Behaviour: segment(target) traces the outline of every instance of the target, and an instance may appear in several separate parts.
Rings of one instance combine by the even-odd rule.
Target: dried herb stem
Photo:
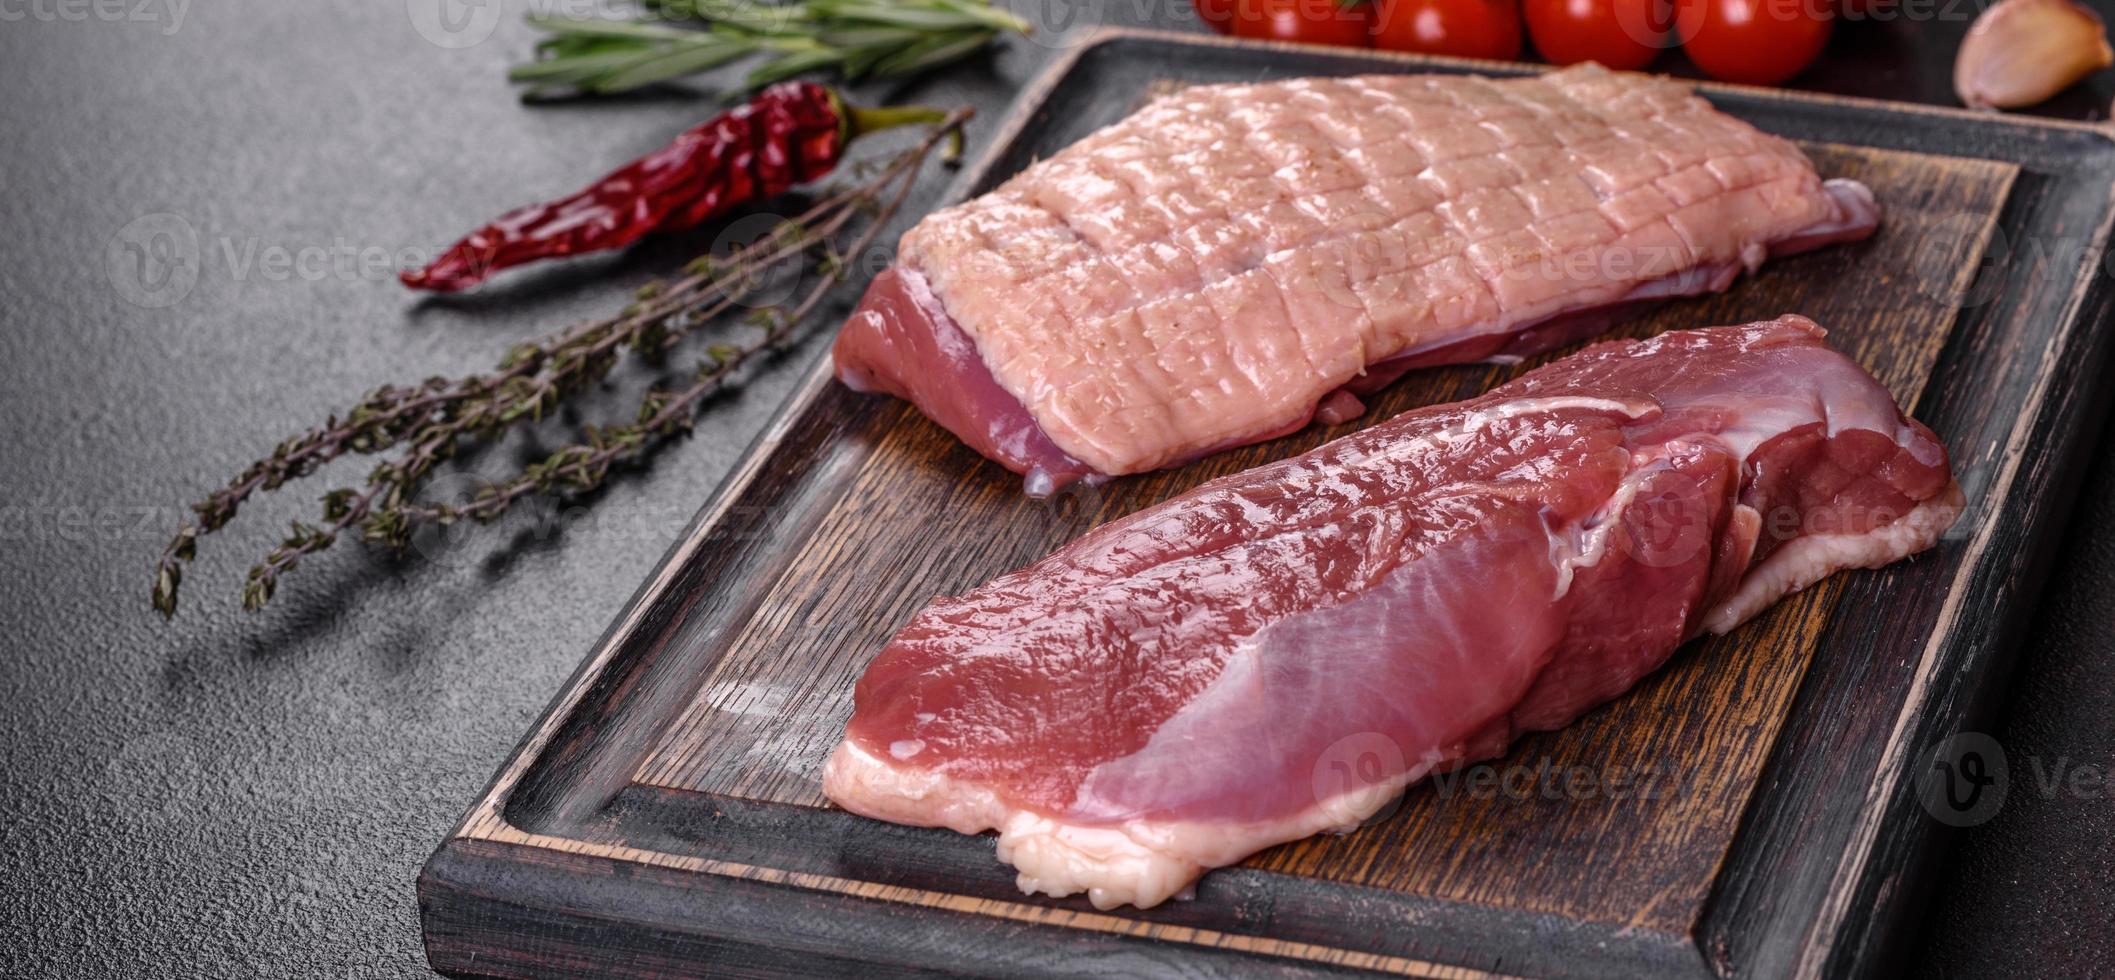
[[[281,576],[356,529],[361,541],[402,553],[417,527],[493,521],[522,499],[539,494],[579,494],[601,486],[615,466],[637,459],[672,436],[687,433],[702,402],[761,354],[788,345],[841,279],[841,256],[862,254],[900,209],[927,158],[945,142],[951,155],[970,111],[953,112],[919,141],[848,186],[836,188],[800,215],[779,221],[766,235],[722,260],[702,255],[671,282],[651,284],[620,312],[511,349],[492,372],[376,389],[346,413],[284,442],[192,508],[196,517],[181,526],[158,558],[151,602],[165,616],[174,616],[185,566],[195,559],[198,538],[224,528],[253,496],[308,476],[343,455],[383,455],[361,486],[335,488],[324,495],[321,524],[296,521],[287,537],[250,571],[242,593],[244,608],[256,610],[268,602]],[[763,275],[787,263],[814,259],[827,270],[790,309],[760,308],[746,318],[755,332],[744,342],[711,344],[686,388],[649,390],[630,424],[585,427],[583,441],[561,448],[459,505],[419,503],[416,497],[436,468],[471,443],[489,443],[525,424],[532,424],[606,378],[626,356],[658,360],[698,333],[721,323],[759,287]]]

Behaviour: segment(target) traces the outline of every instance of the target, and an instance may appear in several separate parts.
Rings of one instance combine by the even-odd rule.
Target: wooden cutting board
[[[1885,570],[1838,575],[1726,637],[1693,644],[1635,691],[1559,732],[1525,738],[1504,759],[1418,787],[1359,832],[1279,846],[1203,879],[1195,899],[1143,912],[1021,896],[988,838],[879,824],[827,807],[818,770],[849,714],[851,686],[869,658],[923,604],[1029,562],[1088,528],[1226,473],[1296,453],[1410,407],[1469,397],[1525,369],[1474,366],[1418,372],[1374,400],[1365,418],[1043,502],[902,403],[854,394],[831,382],[826,357],[420,876],[420,902],[431,964],[442,971],[520,976],[718,974],[1254,975],[1370,971],[1416,975],[1680,976],[1837,974],[1874,968],[1914,900],[1919,859],[1948,816],[1924,786],[1934,744],[1967,725],[1997,679],[2106,391],[2108,284],[2098,265],[2108,233],[2115,146],[2096,128],[1708,85],[1720,107],[1801,142],[1824,175],[1862,179],[1882,201],[1886,223],[1873,241],[1776,262],[1724,295],[1670,304],[1619,335],[1807,313],[1941,436],[1954,454],[1969,513],[1933,552]],[[954,196],[978,193],[1175,84],[1370,71],[1523,71],[1515,67],[1112,31],[1076,50],[1022,96],[983,163],[963,174]]]

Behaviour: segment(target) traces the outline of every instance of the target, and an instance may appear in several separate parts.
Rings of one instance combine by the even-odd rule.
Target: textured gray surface
[[[2071,526],[2073,535],[2057,561],[2036,627],[2019,643],[2017,666],[2005,704],[1991,729],[2005,753],[2010,785],[2005,804],[1989,822],[1959,833],[1951,863],[1937,881],[1937,899],[1922,938],[1919,973],[1944,977],[2115,976],[2115,769],[2115,529],[2115,457],[2104,452],[2088,478]]]
[[[525,280],[469,302],[420,304],[387,278],[385,265],[435,249],[477,221],[636,156],[711,110],[709,103],[673,95],[531,111],[515,104],[499,73],[530,41],[513,8],[456,5],[465,34],[436,30],[435,3],[288,4],[265,0],[158,1],[146,5],[0,4],[0,61],[9,89],[0,106],[0,537],[0,740],[0,963],[9,975],[403,975],[423,970],[412,887],[417,868],[785,394],[812,345],[716,406],[693,439],[608,491],[589,513],[553,515],[392,563],[349,549],[315,560],[288,579],[268,613],[245,618],[232,603],[242,573],[290,518],[311,513],[322,483],[263,501],[201,550],[181,619],[166,628],[145,609],[149,565],[182,508],[274,443],[380,383],[480,369],[508,344],[607,309],[629,286],[708,243],[703,237]],[[1996,821],[1969,832],[1934,913],[1929,972],[1991,976],[2053,961],[2110,969],[2111,800],[2018,792]],[[2042,629],[2021,642],[2022,671],[2001,734],[2013,751],[2106,766],[2115,747],[2110,595],[2115,595],[2115,473],[2103,465],[2054,585]],[[1919,55],[1905,23],[1870,32],[1815,77],[1822,86],[1941,97],[1945,67]],[[903,96],[943,104],[973,101],[992,118],[1049,53],[1043,44],[1023,44]],[[1184,22],[1182,4],[1157,0],[1092,12],[1045,9],[1043,23]],[[125,241],[175,244],[144,266]],[[2078,104],[2106,104],[2105,81]]]

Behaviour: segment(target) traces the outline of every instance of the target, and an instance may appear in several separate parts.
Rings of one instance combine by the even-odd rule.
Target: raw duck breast
[[[999,832],[997,855],[1017,867],[1022,890],[1060,896],[1084,892],[1097,907],[1156,905],[1207,870],[1321,831],[1347,831],[1426,774],[1499,755],[1519,733],[1559,728],[1657,669],[1685,639],[1730,630],[1780,598],[1843,568],[1880,566],[1931,546],[1963,507],[1943,446],[1803,317],[1599,345],[1466,402],[1413,411],[1296,457],[1229,476],[1095,530],[1041,561],[959,597],[933,600],[881,651],[858,684],[846,736],[825,765],[824,792],[849,811],[899,823]],[[1338,770],[1356,759],[1367,781],[1348,786]]]
[[[834,346],[837,376],[851,388],[903,396],[981,453],[1025,476],[1037,496],[1076,480],[1147,471],[1302,428],[1318,411],[1335,423],[1363,411],[1358,399],[1415,366],[1513,358],[1584,338],[1649,301],[1722,289],[1767,258],[1870,234],[1879,218],[1871,193],[1855,181],[1823,181],[1796,147],[1715,110],[1679,82],[1585,66],[1513,81],[1464,76],[1379,76],[1194,87],[1165,97],[1024,171],[989,194],[929,216],[902,237],[897,264],[876,278]]]

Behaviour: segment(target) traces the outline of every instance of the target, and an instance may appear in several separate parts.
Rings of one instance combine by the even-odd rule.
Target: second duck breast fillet
[[[1501,754],[1522,733],[1560,728],[1656,671],[1689,637],[1729,631],[1782,597],[1842,569],[1880,566],[1934,546],[1964,507],[1944,446],[1859,365],[1826,345],[1812,321],[1794,317],[1593,346],[1470,401],[1411,411],[1298,456],[1223,478],[1093,530],[1034,564],[923,608],[877,655],[856,687],[855,711],[823,774],[828,797],[853,812],[899,823],[998,833],[997,857],[1018,867],[1022,890],[1144,907],[1166,900],[1205,872],[1281,842],[1354,827],[1418,779]]]

